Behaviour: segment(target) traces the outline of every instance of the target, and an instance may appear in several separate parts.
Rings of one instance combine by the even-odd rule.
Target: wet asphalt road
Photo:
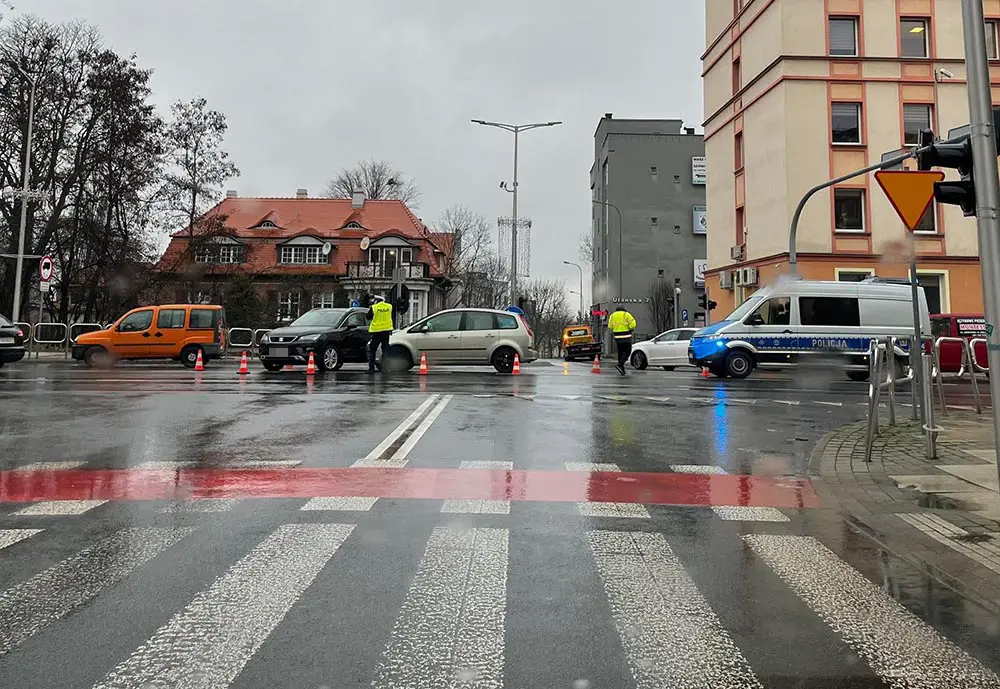
[[[301,370],[239,377],[230,361],[198,374],[170,365],[91,371],[58,363],[4,367],[0,379],[0,687],[478,687],[595,689],[616,687],[1000,687],[1000,631],[992,616],[886,554],[813,498],[808,481],[809,452],[823,433],[863,417],[867,386],[825,372],[767,373],[742,381],[702,379],[690,371],[591,374],[586,364],[535,363],[516,378],[472,368],[370,378],[359,368],[308,378]]]

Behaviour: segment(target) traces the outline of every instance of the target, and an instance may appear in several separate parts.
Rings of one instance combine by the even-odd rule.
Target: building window
[[[869,270],[838,270],[836,276],[836,280],[844,282],[860,282],[874,275],[873,271]]]
[[[650,169],[650,175],[655,179],[658,175],[658,171],[656,166],[651,166]]]
[[[931,105],[915,104],[904,104],[903,109],[904,139],[904,145],[915,146],[919,144],[920,132],[925,129],[932,129],[932,122]]]
[[[840,188],[834,190],[834,201],[835,231],[840,232],[864,232],[864,211],[865,205],[864,190]]]
[[[742,77],[741,62],[740,58],[735,58],[732,63],[732,92],[734,95],[740,91],[742,87]]]
[[[998,59],[997,39],[998,21],[990,19],[985,21],[985,28],[987,48],[987,55],[989,59]]]
[[[925,295],[927,301],[929,314],[935,314],[942,313],[942,276],[939,274],[926,274],[918,272],[917,277],[918,284],[924,289]]]
[[[286,292],[284,293],[279,293],[279,310],[278,319],[283,321],[286,320],[292,320],[299,317],[300,313],[300,292]]]
[[[861,103],[833,103],[831,107],[832,142],[842,144],[857,144],[862,142],[861,135]]]
[[[219,255],[218,262],[224,264],[239,264],[242,260],[242,251],[243,247],[238,245],[227,245],[219,247]]]
[[[736,209],[735,224],[735,245],[743,245],[745,241],[745,214],[743,206]]]
[[[269,220],[264,220],[258,227],[261,229],[277,229],[277,226],[273,222]]]
[[[935,202],[932,200],[930,204],[913,232],[928,233],[937,233],[936,220],[936,209]]]
[[[352,221],[345,225],[345,229],[363,229],[361,225],[355,221]]]
[[[319,264],[326,263],[326,257],[322,252],[322,247],[305,247],[306,250],[305,255],[305,262],[308,264]]]
[[[196,263],[213,263],[216,259],[216,251],[214,246],[200,246],[195,248],[194,259]]]
[[[312,308],[334,308],[334,295],[333,291],[328,293],[314,293],[312,296]]]
[[[744,137],[742,131],[735,134],[734,143],[734,148],[735,170],[738,172],[744,168]]]
[[[279,262],[283,264],[323,264],[327,263],[327,257],[322,252],[322,248],[318,246],[282,246],[280,253]]]
[[[902,18],[900,22],[900,53],[902,57],[919,58],[928,57],[928,43],[929,23],[927,19]]]
[[[828,29],[830,56],[857,56],[857,17],[830,17]]]
[[[655,227],[658,225],[658,218],[657,216],[653,216],[652,218],[651,216],[651,225]]]

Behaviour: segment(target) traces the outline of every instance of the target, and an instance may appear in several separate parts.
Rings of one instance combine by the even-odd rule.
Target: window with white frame
[[[926,129],[932,129],[932,116],[931,105],[927,104],[903,104],[903,110],[904,132],[904,144],[910,146],[915,146],[919,144],[920,132]]]
[[[857,56],[857,17],[830,17],[828,27],[830,56]]]
[[[327,263],[327,257],[322,252],[322,248],[318,246],[282,246],[280,253],[279,262],[283,264],[322,264]]]
[[[312,296],[312,308],[334,308],[334,292],[326,292],[324,293],[314,293]]]
[[[834,190],[834,203],[835,231],[840,232],[864,232],[865,202],[864,189],[838,188]]]
[[[861,103],[847,103],[835,102],[831,107],[832,142],[836,144],[857,144],[862,142],[861,131]]]
[[[269,220],[266,220],[259,224],[259,228],[264,229],[277,229],[276,224]]]
[[[998,20],[994,19],[989,19],[985,21],[985,29],[987,48],[987,54],[988,58],[993,60],[998,59],[998,43],[997,38],[998,24]]]
[[[300,315],[300,305],[301,297],[300,292],[296,291],[279,293],[278,298],[279,312],[278,316],[279,320],[292,320],[296,318]]]
[[[355,221],[352,221],[345,225],[345,229],[363,229],[361,225]]]
[[[243,247],[239,245],[224,245],[219,247],[218,262],[224,264],[239,264],[242,260],[242,255]]]
[[[310,264],[321,264],[326,263],[326,256],[322,252],[322,247],[316,246],[305,247],[305,263]]]
[[[196,263],[211,263],[216,261],[216,250],[214,246],[199,246],[195,248],[194,259]]]

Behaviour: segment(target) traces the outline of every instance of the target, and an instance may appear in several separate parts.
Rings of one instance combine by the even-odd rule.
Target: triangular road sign
[[[945,174],[941,171],[915,171],[881,170],[875,173],[876,180],[900,218],[909,230],[915,229],[934,198],[934,183],[944,180]]]

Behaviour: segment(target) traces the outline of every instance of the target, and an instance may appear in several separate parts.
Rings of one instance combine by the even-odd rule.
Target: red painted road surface
[[[196,469],[175,470],[36,470],[0,472],[0,502],[27,502],[69,500],[165,500],[219,498],[270,498],[363,497],[406,499],[454,499],[556,502],[605,502],[695,506],[748,506],[790,508],[815,508],[821,504],[809,481],[758,476],[612,472],[518,471],[463,469],[383,468],[301,468],[285,470]]]

